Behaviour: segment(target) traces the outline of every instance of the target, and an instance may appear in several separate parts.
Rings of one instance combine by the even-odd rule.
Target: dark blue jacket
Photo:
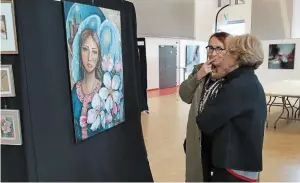
[[[218,95],[215,99],[209,100],[206,104],[202,113],[197,116],[197,123],[200,130],[212,136],[212,162],[215,167],[220,168],[227,168],[248,171],[262,171],[262,153],[264,134],[265,121],[267,116],[267,110],[265,94],[262,86],[252,68],[240,67],[227,75],[222,87],[219,91]]]

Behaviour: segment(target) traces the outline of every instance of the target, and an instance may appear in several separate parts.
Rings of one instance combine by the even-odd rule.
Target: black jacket
[[[248,171],[262,171],[262,153],[264,134],[265,121],[267,116],[267,111],[266,100],[263,88],[252,68],[241,67],[228,74],[225,78],[223,85],[215,99],[207,101],[203,111],[197,117],[197,123],[200,130],[212,136],[212,162],[215,167],[220,168],[227,168]]]

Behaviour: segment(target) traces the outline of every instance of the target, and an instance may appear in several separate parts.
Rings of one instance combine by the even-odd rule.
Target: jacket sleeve
[[[196,74],[199,70],[202,65],[196,65],[193,71],[186,80],[181,83],[179,90],[179,94],[181,98],[185,103],[190,104],[192,103],[194,93],[196,89],[201,82],[203,82],[204,79],[200,80],[197,80],[197,76]]]
[[[220,92],[215,99],[208,101],[205,106],[202,112],[197,116],[196,121],[200,130],[206,133],[213,133],[217,129],[221,127],[228,122],[233,118],[246,111],[247,111],[248,107],[251,102],[250,98],[252,98],[247,94],[247,90],[243,88],[237,88],[233,86],[228,85],[228,86],[221,88]]]

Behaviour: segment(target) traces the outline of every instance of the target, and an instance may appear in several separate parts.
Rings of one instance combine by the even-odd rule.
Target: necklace
[[[88,86],[83,82],[82,83],[83,87],[82,85],[82,91],[84,95],[88,95],[92,93],[93,93],[95,86],[97,82],[97,79],[95,79],[93,83],[91,91],[90,90],[89,92],[87,87],[86,90],[88,92],[85,92],[84,88]]]
[[[202,95],[199,103],[198,114],[202,112],[205,106],[205,105],[209,99],[211,99],[215,98],[217,94],[219,89],[222,85],[223,79],[220,79],[216,81],[211,85],[209,86],[210,79],[209,77],[206,83],[205,82],[203,97]]]

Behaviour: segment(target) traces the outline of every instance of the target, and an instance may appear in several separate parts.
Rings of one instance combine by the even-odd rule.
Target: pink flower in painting
[[[80,116],[80,125],[81,127],[85,127],[87,122],[87,120],[86,116]]]
[[[106,116],[106,123],[108,123],[112,122],[112,115],[109,113],[107,113]]]
[[[120,72],[122,68],[122,65],[120,61],[116,61],[115,66],[115,68],[116,72]]]
[[[4,134],[6,134],[12,132],[12,122],[4,119],[2,119],[1,124],[1,128]]]
[[[102,69],[103,71],[107,71],[111,72],[113,68],[114,64],[112,57],[109,55],[103,57],[102,65]]]
[[[118,110],[117,103],[115,103],[113,104],[112,113],[115,114],[116,114]]]

